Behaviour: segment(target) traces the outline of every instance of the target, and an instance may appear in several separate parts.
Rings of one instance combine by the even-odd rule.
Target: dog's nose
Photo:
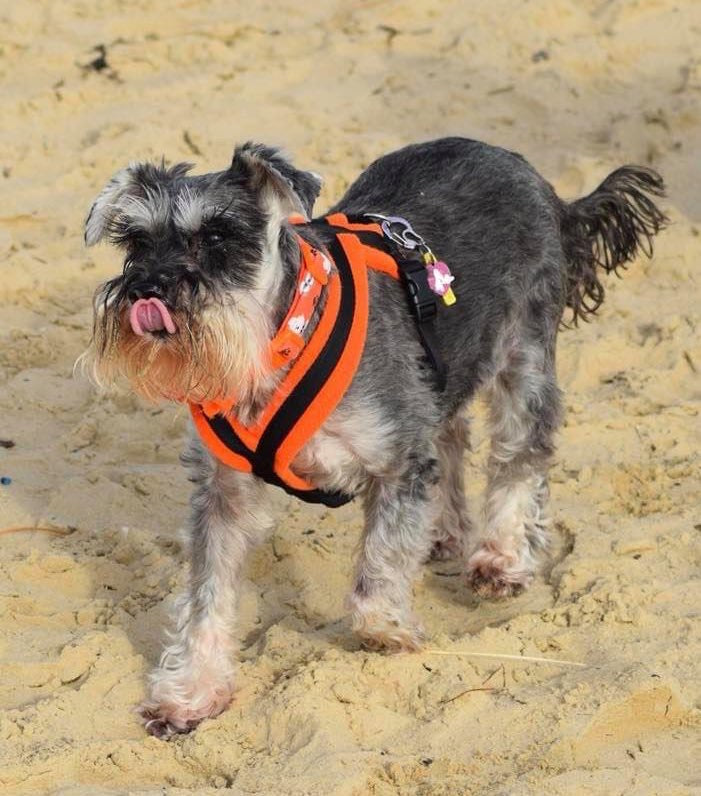
[[[132,303],[140,299],[156,298],[163,299],[164,295],[163,289],[159,285],[149,284],[141,284],[137,283],[129,286],[127,293],[127,297]]]

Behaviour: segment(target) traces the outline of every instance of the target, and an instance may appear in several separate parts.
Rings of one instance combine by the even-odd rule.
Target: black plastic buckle
[[[430,287],[428,281],[428,271],[423,263],[403,260],[398,262],[398,266],[404,280],[414,313],[419,323],[429,321],[437,315],[437,300],[436,295]]]

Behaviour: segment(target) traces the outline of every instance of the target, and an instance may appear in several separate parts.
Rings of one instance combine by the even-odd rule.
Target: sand
[[[0,474],[13,479],[0,489],[0,527],[47,525],[65,533],[23,532],[0,535],[0,793],[96,796],[123,794],[389,794],[701,794],[699,683],[699,468],[701,191],[701,4],[692,0],[517,0],[291,3],[166,0],[57,0],[3,5],[0,11],[0,269],[0,438],[16,444],[0,451]],[[90,336],[90,294],[121,265],[109,249],[84,250],[81,227],[90,201],[115,170],[138,158],[192,159],[201,171],[226,167],[235,143],[251,138],[288,147],[300,164],[326,175],[322,209],[376,156],[405,142],[460,133],[519,150],[568,198],[592,189],[607,172],[626,161],[653,165],[669,180],[671,228],[660,237],[653,261],[637,261],[621,281],[611,278],[600,318],[560,337],[559,370],[568,408],[551,485],[556,539],[552,562],[528,594],[503,603],[480,603],[468,592],[455,562],[428,565],[415,593],[433,649],[547,657],[585,663],[585,667],[426,653],[388,657],[360,650],[342,610],[351,553],[360,533],[361,509],[315,510],[270,493],[281,509],[278,529],[249,562],[242,606],[239,692],[230,710],[169,744],[146,736],[132,710],[143,694],[144,674],[157,658],[164,618],[187,574],[178,534],[186,512],[187,486],[177,460],[186,417],[177,407],[147,407],[128,394],[101,396],[71,369]],[[486,438],[478,421],[474,453],[466,463],[473,505],[477,512]]]

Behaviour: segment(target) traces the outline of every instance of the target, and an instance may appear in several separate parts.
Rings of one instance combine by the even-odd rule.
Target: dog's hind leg
[[[467,541],[472,529],[472,523],[468,512],[464,481],[464,452],[469,449],[469,422],[458,413],[446,421],[440,430],[436,442],[438,453],[440,472],[440,479],[437,499],[439,503],[431,557],[435,559],[461,558],[467,551]]]
[[[487,475],[488,480],[484,511],[484,522],[468,560],[467,573],[473,588],[482,596],[501,597],[516,593],[529,585],[537,567],[539,555],[548,545],[546,505],[548,496],[547,471],[553,449],[553,437],[560,419],[560,393],[557,386],[554,366],[555,324],[547,334],[539,337],[520,328],[505,337],[499,369],[488,388],[489,420],[491,443]]]
[[[216,462],[194,441],[182,459],[188,466],[196,486],[191,499],[191,517],[189,525],[191,567],[188,587],[176,603],[175,630],[171,634],[158,665],[150,674],[148,697],[140,708],[147,730],[154,735],[167,738],[175,733],[190,731],[204,718],[217,715],[228,706],[233,692],[233,661],[234,645],[232,633],[243,564],[247,552],[254,543],[260,541],[271,525],[271,520],[261,506],[265,505],[261,482],[250,474],[233,471]]]
[[[395,477],[375,478],[370,484],[365,502],[365,527],[353,589],[348,601],[354,630],[371,649],[412,650],[420,649],[423,633],[411,610],[412,582],[422,563],[428,556],[433,538],[431,531],[436,505],[435,493],[438,481],[438,463],[432,450],[430,454],[413,454],[405,471]]]

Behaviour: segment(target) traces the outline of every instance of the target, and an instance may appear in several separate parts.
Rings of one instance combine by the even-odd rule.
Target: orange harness
[[[270,358],[273,368],[291,366],[256,422],[248,427],[235,418],[232,400],[189,405],[196,429],[210,453],[226,465],[241,471],[250,472],[304,500],[334,507],[348,502],[354,495],[320,490],[292,471],[292,461],[337,407],[350,385],[359,364],[365,344],[368,321],[368,268],[399,280],[400,267],[384,241],[382,229],[377,223],[353,223],[344,214],[336,213],[322,220],[338,230],[326,253],[319,251],[298,235],[302,260],[294,299],[283,324],[270,345]],[[321,294],[326,289],[326,301],[314,331],[305,343],[302,333]],[[294,218],[292,223],[304,223],[303,219]]]

